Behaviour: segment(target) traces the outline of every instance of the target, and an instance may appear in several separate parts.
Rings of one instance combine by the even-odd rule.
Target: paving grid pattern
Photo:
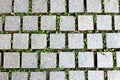
[[[119,80],[120,78],[120,0],[0,0],[0,80],[19,80],[17,79],[24,80]]]

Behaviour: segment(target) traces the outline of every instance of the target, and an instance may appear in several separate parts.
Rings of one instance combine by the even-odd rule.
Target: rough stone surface
[[[22,68],[37,68],[37,53],[24,53],[26,52],[22,53]]]
[[[84,34],[68,34],[68,48],[71,49],[79,49],[84,48],[83,35]]]
[[[75,53],[73,52],[60,52],[59,55],[59,67],[64,68],[75,68]]]
[[[0,30],[1,32],[3,28],[2,23],[2,17],[0,17]]]
[[[72,16],[61,16],[60,19],[60,30],[63,31],[75,31],[75,18]]]
[[[0,80],[8,80],[8,73],[6,72],[0,72]]]
[[[23,19],[23,30],[38,30],[38,16],[24,16]]]
[[[82,15],[78,16],[78,30],[82,31],[89,30],[93,30],[94,29],[93,24],[93,17],[90,15]]]
[[[28,77],[27,72],[13,72],[12,75],[12,79],[10,80],[28,80],[27,77]]]
[[[28,49],[28,44],[29,38],[29,34],[24,34],[26,33],[20,34],[17,33],[13,34],[13,49]]]
[[[106,42],[107,48],[120,48],[120,33],[106,33]]]
[[[85,68],[84,67],[86,68],[87,67],[91,68],[89,67],[94,67],[94,53],[92,52],[79,52],[78,57],[78,66],[81,67]]]
[[[120,71],[112,70],[114,71],[107,71],[108,80],[119,80],[120,78]]]
[[[47,0],[32,0],[32,12],[35,13],[43,13],[47,12]]]
[[[31,73],[30,76],[31,74],[30,80],[46,80],[46,72],[31,72]]]
[[[45,16],[41,16],[41,30],[56,30],[56,16],[52,16],[44,15]]]
[[[4,62],[3,67],[6,68],[20,68],[20,53],[18,52],[5,52],[4,55]]]
[[[116,57],[117,67],[120,67],[120,51],[116,52]]]
[[[102,49],[103,48],[103,44],[102,41],[103,43],[102,38],[102,34],[98,33],[93,33],[95,34],[87,34],[87,48],[90,49]],[[93,43],[94,43],[94,44],[93,45]]]
[[[41,61],[40,67],[43,68],[56,68],[57,63],[56,65],[57,60],[57,56],[56,53],[41,53],[41,58],[40,63]]]
[[[50,34],[50,48],[53,49],[64,49],[65,47],[65,34]]]
[[[119,15],[115,15],[114,18],[115,26],[115,30],[120,30],[120,16]]]
[[[18,16],[6,16],[5,25],[5,31],[19,31],[20,29],[20,17]]]
[[[110,52],[97,52],[97,64],[98,68],[113,68],[113,54]]]
[[[97,15],[97,30],[112,30],[112,17],[109,15]]]
[[[47,35],[45,34],[32,34],[31,37],[31,48],[34,49],[43,49],[47,47]]]
[[[70,71],[69,74],[69,80],[85,80],[85,75],[84,71]]]

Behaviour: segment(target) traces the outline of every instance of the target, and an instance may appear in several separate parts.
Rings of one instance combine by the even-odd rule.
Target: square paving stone
[[[102,11],[101,7],[102,9],[101,0],[87,0],[87,12],[91,12],[94,13],[92,12],[98,13],[102,12]]]
[[[28,77],[27,72],[12,72],[12,79],[10,80],[29,80],[27,79]]]
[[[90,49],[102,49],[103,48],[103,44],[102,35],[101,33],[95,33],[93,34],[87,34],[87,48]]]
[[[104,2],[105,12],[114,13],[119,13],[119,0],[104,0]]]
[[[32,34],[31,37],[31,48],[34,49],[43,49],[47,47],[47,35],[45,34]]]
[[[44,15],[45,16],[41,16],[41,30],[56,30],[56,16],[52,16]]]
[[[78,66],[84,68],[89,67],[87,68],[94,67],[94,53],[92,52],[79,52],[78,57]]]
[[[59,13],[57,12],[61,13],[65,12],[65,8],[66,4],[65,5],[65,0],[50,0],[50,12],[55,13]]]
[[[82,31],[89,30],[93,30],[94,29],[93,22],[93,17],[90,15],[82,15],[78,16],[78,30]]]
[[[75,31],[75,18],[72,16],[61,16],[60,19],[60,30],[63,31]]]
[[[50,80],[65,80],[65,72],[64,71],[61,71],[57,72],[50,72]]]
[[[20,29],[20,17],[18,16],[6,16],[5,23],[5,31],[19,31]]]
[[[88,71],[88,80],[104,80],[104,71]]]
[[[65,34],[50,34],[50,48],[53,49],[64,49],[65,47]]]
[[[40,64],[41,62],[40,67],[43,68],[56,68],[57,57],[56,53],[41,53],[41,57]]]
[[[12,4],[12,0],[0,0],[0,13],[10,13],[12,11],[11,8]]]
[[[6,68],[20,68],[20,53],[18,52],[5,52],[4,55],[4,63],[3,67]]]
[[[31,72],[30,77],[31,75],[30,80],[46,80],[46,72]]]
[[[8,80],[8,73],[6,72],[0,72],[0,80]]]
[[[120,48],[120,33],[106,33],[106,42],[107,48]]]
[[[75,53],[73,52],[60,52],[59,55],[59,67],[64,68],[75,68]]]
[[[0,34],[0,50],[7,49],[11,49],[11,34]]]
[[[112,70],[114,71],[107,71],[107,75],[108,79],[106,80],[119,80],[120,78],[120,71]]]
[[[84,12],[84,0],[76,0],[72,1],[74,0],[69,0],[69,13],[80,12]]]
[[[112,52],[97,52],[97,59],[98,65],[97,63],[98,68],[113,68],[113,56]]]
[[[15,33],[14,35],[13,33],[13,49],[28,49],[28,44],[29,38],[29,34],[24,33],[22,34]]]
[[[2,17],[0,17],[0,30],[1,32],[3,28],[2,23]]]
[[[24,16],[23,19],[23,30],[38,30],[38,16]]]
[[[38,61],[37,57],[37,53],[27,53],[23,52],[22,55],[22,68],[37,68],[37,59]]]
[[[32,0],[32,13],[43,13],[47,12],[47,0]]]
[[[85,80],[85,75],[84,71],[69,71],[69,80]]]
[[[68,34],[68,48],[71,49],[79,49],[84,48],[84,47],[83,34],[82,33],[78,34]]]
[[[120,51],[116,52],[116,57],[117,67],[120,67]]]
[[[120,16],[119,15],[115,15],[114,17],[115,29],[116,30],[120,30]]]
[[[109,15],[97,15],[97,30],[112,30],[112,17]]]

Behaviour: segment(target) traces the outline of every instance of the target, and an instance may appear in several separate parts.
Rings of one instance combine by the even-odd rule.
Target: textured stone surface
[[[84,34],[68,34],[68,48],[71,49],[79,49],[84,48],[83,35]]]
[[[87,48],[90,49],[102,49],[103,48],[103,44],[102,41],[103,43],[102,38],[102,34],[98,33],[93,33],[95,34],[87,34]],[[93,43],[94,43],[94,44],[93,45]]]
[[[0,80],[8,80],[8,73],[6,72],[0,72]]]
[[[59,67],[64,68],[75,68],[75,53],[73,52],[60,52],[59,55]]]
[[[114,71],[107,71],[108,80],[119,80],[120,78],[120,71],[112,70]]]
[[[2,57],[2,53],[0,53],[0,66],[1,68]]]
[[[4,55],[4,62],[3,67],[6,68],[20,68],[20,53],[18,52],[5,52]]]
[[[117,67],[120,67],[120,51],[117,51],[116,53],[116,57]]]
[[[83,67],[87,68],[85,67],[91,68],[89,67],[94,67],[94,53],[92,52],[79,52],[78,57],[78,66],[80,67],[82,67],[85,68]]]
[[[38,16],[24,16],[23,19],[23,30],[38,30]]]
[[[109,15],[97,15],[97,30],[112,30],[112,17]]]
[[[5,31],[19,31],[20,29],[20,17],[18,16],[6,16],[5,23]]]
[[[1,32],[3,28],[2,23],[2,17],[0,17],[0,30]]]
[[[93,24],[93,17],[90,15],[82,15],[78,16],[78,30],[82,31],[89,30],[93,30],[94,29]]]
[[[27,77],[28,77],[27,72],[13,72],[12,75],[12,79],[10,80],[28,80]]]
[[[31,37],[31,48],[34,49],[43,49],[47,47],[47,35],[45,34],[32,34]]]
[[[119,15],[115,15],[114,18],[115,26],[115,30],[120,30],[120,16]]]
[[[113,54],[110,52],[97,52],[97,64],[98,68],[113,68]]]
[[[38,61],[37,57],[37,53],[27,53],[23,52],[22,55],[22,68],[37,68],[37,59]]]
[[[31,72],[30,77],[31,75],[30,80],[46,80],[46,72]]]
[[[60,30],[63,31],[75,31],[75,17],[71,16],[61,16],[60,19]]]

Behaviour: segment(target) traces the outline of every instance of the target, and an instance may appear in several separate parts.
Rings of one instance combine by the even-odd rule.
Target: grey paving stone
[[[71,49],[79,49],[84,48],[83,35],[82,33],[78,34],[74,34],[70,33],[72,34],[68,34],[68,48]]]
[[[115,15],[114,18],[115,30],[120,30],[120,16],[119,15]]]
[[[104,2],[105,12],[114,13],[119,13],[119,0],[104,0]]]
[[[88,71],[88,80],[104,80],[104,71]]]
[[[20,17],[18,16],[6,16],[5,23],[5,31],[19,31],[20,29]]]
[[[117,51],[116,53],[116,57],[117,67],[120,67],[120,51]]]
[[[97,15],[97,30],[112,30],[112,17],[109,15]]]
[[[0,17],[0,30],[1,32],[3,28],[2,23],[2,17]]]
[[[22,55],[22,66],[21,64],[22,68],[37,68],[37,59],[38,61],[37,57],[37,53],[27,53],[23,52]]]
[[[108,80],[119,80],[120,78],[120,71],[113,70],[111,71],[107,71]]]
[[[93,12],[98,13],[102,12],[102,10],[101,7],[102,9],[101,0],[87,0],[87,12]]]
[[[34,49],[43,49],[47,47],[47,35],[45,34],[32,34],[31,37],[31,48]]]
[[[84,0],[76,0],[72,1],[74,0],[69,0],[69,11],[70,13],[79,12],[84,12]]]
[[[97,64],[98,68],[113,68],[113,56],[112,52],[97,52]]]
[[[0,50],[7,49],[11,49],[11,34],[0,34]]]
[[[20,68],[20,53],[18,52],[5,52],[4,55],[4,62],[3,67],[6,68]]]
[[[0,53],[0,66],[1,68],[2,57],[2,53]]]
[[[72,16],[61,16],[60,19],[60,30],[63,31],[75,31],[75,18]]]
[[[102,49],[103,47],[103,45],[102,34],[98,33],[93,33],[95,34],[87,34],[87,48],[90,49]]]
[[[44,15],[45,16],[41,16],[41,30],[56,30],[56,16],[52,16]]]
[[[106,42],[107,48],[120,48],[120,33],[106,33]]]
[[[13,35],[13,49],[28,49],[28,44],[29,38],[29,34],[24,33],[22,34],[16,33],[14,34]]]
[[[31,75],[30,80],[46,80],[46,72],[31,72],[30,77]]]
[[[6,72],[0,72],[0,80],[8,80],[8,73]]]
[[[92,52],[79,52],[78,57],[78,66],[80,67],[87,68],[85,67],[91,68],[89,67],[94,67],[94,53]]]
[[[55,13],[60,12],[62,12],[60,13],[65,12],[65,8],[66,4],[65,5],[65,0],[50,0],[50,12]]]
[[[60,52],[59,55],[59,67],[64,68],[75,68],[75,53],[73,52]]]
[[[12,72],[12,79],[10,80],[28,80],[27,77],[28,77],[27,72]]]
[[[32,0],[32,13],[43,13],[47,12],[47,0]]]
[[[23,30],[38,30],[38,16],[23,16]]]
[[[28,12],[29,8],[29,0],[14,0],[14,12],[18,12],[16,13],[21,12]]]
[[[78,30],[82,31],[89,30],[93,30],[94,29],[93,24],[93,17],[90,15],[82,15],[78,16]]]
[[[50,34],[50,48],[53,49],[64,49],[65,47],[65,34]]]
[[[10,13],[11,12],[12,0],[0,0],[0,13]]]
[[[65,80],[65,72],[63,71],[59,71],[57,72],[50,72],[50,79],[48,80]]]
[[[41,53],[41,57],[40,64],[41,62],[40,67],[43,68],[56,68],[57,57],[56,53]]]
[[[69,80],[85,80],[85,75],[84,71],[80,71],[74,70],[76,71],[69,71]]]

